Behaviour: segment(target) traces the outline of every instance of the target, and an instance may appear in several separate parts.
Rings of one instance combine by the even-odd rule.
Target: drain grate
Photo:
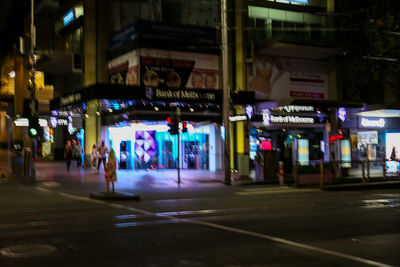
[[[54,246],[46,244],[19,244],[21,245],[16,245],[0,249],[0,253],[2,256],[16,258],[23,258],[34,257],[43,256],[51,253],[57,250],[58,249]]]

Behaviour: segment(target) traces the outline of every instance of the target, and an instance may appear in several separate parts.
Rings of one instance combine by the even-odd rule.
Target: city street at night
[[[400,266],[400,0],[0,0],[0,267],[159,267],[370,266]]]
[[[400,233],[399,229],[400,193],[398,189],[326,192],[316,188],[300,188],[261,185],[257,186],[241,185],[225,186],[220,183],[201,183],[193,181],[190,186],[180,186],[173,182],[152,189],[140,185],[122,188],[126,192],[134,192],[142,196],[140,201],[99,201],[88,198],[90,191],[103,188],[103,173],[96,174],[91,170],[65,172],[62,163],[43,163],[38,165],[38,181],[34,184],[28,184],[2,178],[0,182],[0,241],[1,247],[0,266],[212,266],[394,266],[399,265]],[[116,182],[116,189],[123,187]],[[136,178],[132,176],[132,184]]]

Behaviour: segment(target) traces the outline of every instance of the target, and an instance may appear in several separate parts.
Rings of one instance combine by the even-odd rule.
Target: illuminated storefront
[[[398,110],[388,110],[383,109],[379,110],[367,111],[354,110],[352,115],[343,123],[343,127],[348,128],[350,133],[352,159],[363,160],[368,160],[377,163],[371,163],[372,168],[381,168],[381,164],[379,162],[384,159],[388,160],[386,163],[387,173],[397,173],[399,166],[398,160],[400,159],[400,121],[399,117],[400,113]]]
[[[150,169],[175,169],[177,166],[178,152],[180,160],[180,168],[185,169],[201,169],[205,170],[216,171],[221,164],[222,159],[217,157],[221,151],[217,148],[222,148],[222,142],[219,127],[214,124],[194,123],[196,124],[188,123],[188,132],[180,134],[180,150],[178,150],[178,140],[177,135],[171,135],[168,131],[169,127],[163,122],[149,122],[132,123],[122,126],[110,126],[105,129],[110,145],[115,151],[120,165],[120,169],[131,169],[135,170]]]

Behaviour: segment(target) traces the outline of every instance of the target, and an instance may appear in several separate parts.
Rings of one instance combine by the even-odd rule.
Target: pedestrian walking
[[[72,162],[73,153],[72,149],[71,142],[69,139],[66,143],[64,151],[64,159],[66,160],[67,170],[68,171],[70,170],[71,160]]]
[[[79,140],[73,140],[73,156],[77,163],[77,170],[79,170],[82,162],[82,148]]]
[[[97,148],[95,144],[94,144],[92,148],[91,157],[91,164],[93,169],[95,170],[97,166]]]
[[[104,140],[102,140],[101,145],[97,148],[98,154],[98,160],[97,171],[98,173],[101,163],[102,162],[103,162],[103,166],[105,170],[106,168],[106,155],[109,151],[105,144]]]

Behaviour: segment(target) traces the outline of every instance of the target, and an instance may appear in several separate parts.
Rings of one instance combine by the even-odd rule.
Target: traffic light
[[[36,117],[29,117],[28,120],[29,122],[28,133],[30,137],[35,137],[39,135],[41,135],[41,128],[39,124],[39,118],[35,116]]]
[[[181,124],[182,122],[182,133],[188,132],[187,131],[187,126],[186,122],[182,121]]]
[[[167,131],[171,134],[169,135],[175,135],[179,133],[179,122],[176,117],[167,117],[168,126],[171,128]]]

